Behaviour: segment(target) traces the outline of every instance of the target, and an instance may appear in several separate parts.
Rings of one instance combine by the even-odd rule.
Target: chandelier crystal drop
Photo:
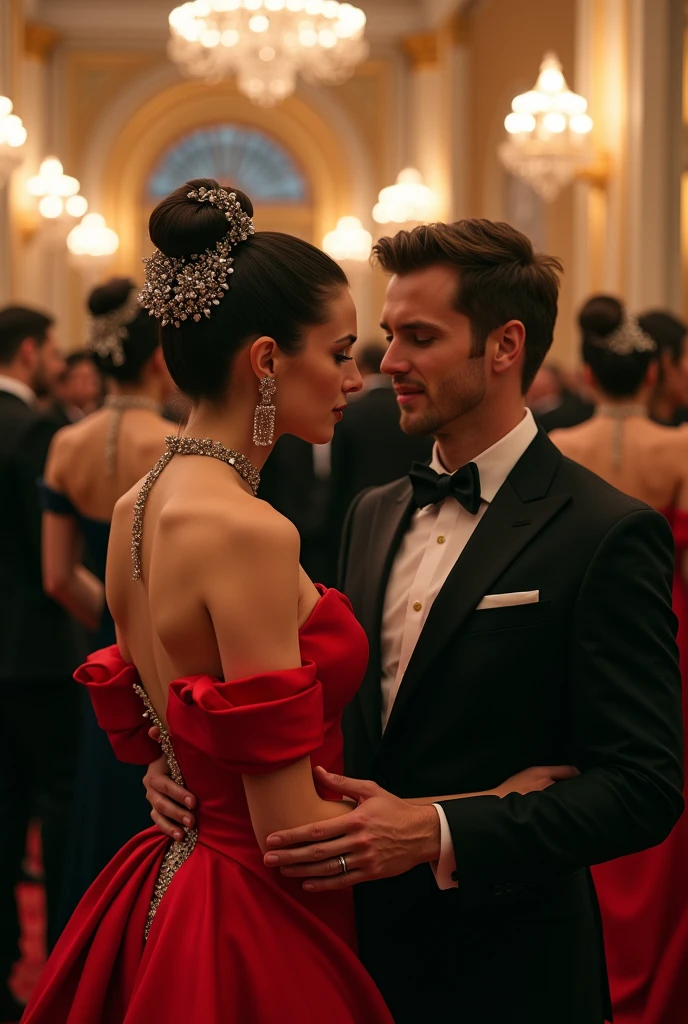
[[[294,92],[297,73],[311,84],[340,84],[350,77],[358,63],[367,57],[368,47],[364,37],[366,18],[362,10],[348,3],[335,0],[189,0],[169,14],[170,34],[167,53],[185,74],[212,82],[218,81],[230,74],[236,74],[238,89],[260,106],[273,106]]]
[[[539,76],[534,89],[515,97],[512,103],[512,111],[503,122],[510,138],[499,146],[499,156],[508,171],[526,181],[546,201],[554,200],[561,190],[573,180],[578,170],[589,163],[591,158],[589,135],[594,123],[587,113],[587,102],[585,98],[571,91],[568,87],[559,61],[555,54],[549,52],[542,61]]]

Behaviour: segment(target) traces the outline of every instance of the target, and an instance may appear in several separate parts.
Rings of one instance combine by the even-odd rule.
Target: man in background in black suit
[[[46,396],[65,367],[49,317],[22,307],[0,309],[0,881],[0,1020],[17,1020],[21,1011],[7,985],[13,962],[19,958],[19,929],[14,891],[24,851],[28,818],[33,809],[41,819],[48,916],[48,944],[50,948],[57,937],[50,928],[63,869],[79,727],[79,709],[76,686],[70,675],[84,654],[79,631],[58,605],[44,595],[41,577],[41,519],[36,482],[42,473],[48,448],[59,423],[37,410],[38,398]]]
[[[408,435],[401,430],[399,408],[390,377],[382,373],[380,367],[386,349],[378,343],[357,344],[354,353],[357,365],[364,379],[362,391],[351,398],[343,421],[336,427],[331,445],[331,474],[329,532],[338,544],[347,510],[356,496],[368,487],[386,484],[408,473],[414,461],[429,461],[432,451],[432,441],[430,437]]]

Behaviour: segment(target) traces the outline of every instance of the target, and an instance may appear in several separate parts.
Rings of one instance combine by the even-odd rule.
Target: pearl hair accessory
[[[243,210],[234,193],[221,188],[212,190],[202,187],[187,193],[188,198],[201,203],[207,202],[223,212],[229,223],[228,233],[204,253],[178,257],[168,257],[156,249],[152,256],[143,260],[146,270],[146,281],[138,298],[141,305],[160,321],[163,327],[171,323],[177,328],[189,318],[197,322],[204,316],[209,319],[213,306],[218,306],[229,287],[228,276],[233,273],[231,251],[238,243],[247,239],[254,231],[252,218]]]

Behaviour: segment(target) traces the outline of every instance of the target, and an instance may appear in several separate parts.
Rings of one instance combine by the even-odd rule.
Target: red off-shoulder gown
[[[170,687],[166,720],[174,754],[187,785],[199,798],[196,842],[185,861],[158,879],[165,852],[176,847],[154,828],[141,833],[124,846],[91,886],[68,924],[44,970],[24,1016],[23,1024],[305,1024],[393,1024],[381,996],[356,955],[352,889],[318,894],[303,892],[299,881],[266,868],[252,829],[241,774],[269,772],[306,756],[334,772],[342,772],[341,712],[360,684],[367,660],[367,642],[346,598],[335,590],[326,590],[300,633],[302,667],[229,682],[203,676],[178,679]],[[148,738],[135,668],[122,660],[116,645],[92,654],[76,675],[89,689],[98,719],[120,759],[145,764],[159,756],[159,747]],[[159,904],[145,937],[156,881]]]
[[[602,913],[608,967],[615,1024],[686,1024],[688,1020],[688,811],[681,818],[668,838],[657,847],[598,866],[592,870]],[[682,561],[688,549],[688,513],[678,510],[664,511],[671,525],[676,545],[676,568],[673,591],[673,607],[678,619],[678,642],[683,683],[683,721],[688,724],[688,593],[682,572]],[[688,761],[686,757],[684,769],[688,781]]]

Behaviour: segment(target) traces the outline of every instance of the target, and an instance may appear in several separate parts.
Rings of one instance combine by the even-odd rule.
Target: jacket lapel
[[[401,683],[385,733],[386,738],[402,714],[411,694],[452,636],[460,629],[467,616],[473,612],[484,595],[520,553],[570,500],[570,494],[547,494],[562,456],[542,432],[537,435],[491,503],[455,564],[432,606]]]
[[[369,529],[369,543],[366,555],[366,577],[368,582],[363,591],[359,617],[369,639],[370,653],[366,674],[357,696],[371,741],[376,749],[381,737],[381,629],[384,600],[388,581],[393,561],[414,511],[411,483],[405,478],[376,507]]]

